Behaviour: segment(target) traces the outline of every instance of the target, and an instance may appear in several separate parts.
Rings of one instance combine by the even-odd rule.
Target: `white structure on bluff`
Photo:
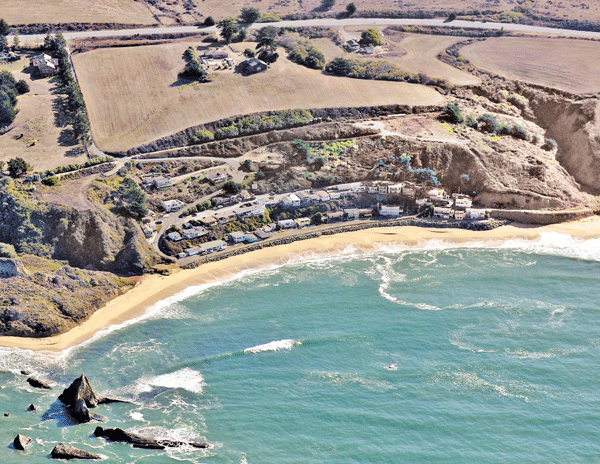
[[[387,205],[381,205],[379,209],[379,214],[382,216],[400,216],[401,212],[400,210],[401,206]]]

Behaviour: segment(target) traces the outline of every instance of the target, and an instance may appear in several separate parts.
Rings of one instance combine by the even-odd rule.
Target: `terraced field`
[[[461,49],[461,54],[475,65],[483,69],[512,79],[516,79],[576,93],[595,93],[600,92],[600,81],[597,77],[600,73],[600,42],[574,39],[524,38],[514,38],[506,37],[489,39],[469,45]]]
[[[432,88],[414,84],[360,80],[328,76],[319,71],[308,69],[290,62],[284,58],[285,52],[280,50],[281,58],[265,72],[246,77],[229,70],[211,70],[212,83],[182,85],[176,76],[183,68],[182,52],[190,45],[197,47],[198,43],[180,42],[154,46],[113,49],[101,49],[73,56],[73,60],[90,115],[92,134],[99,147],[107,151],[125,150],[177,132],[191,126],[231,116],[270,110],[395,104],[428,105],[443,103],[444,98]],[[243,50],[247,44],[235,44],[238,50]],[[233,58],[238,61],[244,59],[236,53]]]

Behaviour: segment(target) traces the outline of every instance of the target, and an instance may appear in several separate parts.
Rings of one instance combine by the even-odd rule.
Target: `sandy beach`
[[[508,225],[489,231],[478,232],[459,229],[434,229],[409,227],[376,228],[326,236],[263,249],[205,264],[195,269],[181,270],[168,276],[152,275],[144,276],[136,287],[108,303],[80,325],[63,334],[47,338],[35,339],[16,337],[0,337],[0,346],[57,354],[91,339],[97,332],[144,315],[153,305],[190,287],[230,279],[244,271],[261,269],[274,265],[280,265],[309,256],[342,254],[349,246],[364,252],[375,250],[386,245],[396,245],[410,247],[422,246],[432,240],[453,244],[476,242],[487,242],[492,245],[513,239],[535,240],[544,232],[560,233],[583,239],[600,238],[600,217],[594,216],[583,220],[541,227],[525,225]]]

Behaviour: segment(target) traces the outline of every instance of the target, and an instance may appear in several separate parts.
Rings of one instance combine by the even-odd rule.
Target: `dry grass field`
[[[90,115],[93,138],[100,148],[107,151],[125,150],[177,132],[191,126],[232,116],[270,110],[393,104],[440,104],[444,98],[432,88],[413,84],[360,80],[327,76],[319,71],[308,69],[290,62],[282,56],[267,72],[245,77],[230,70],[211,70],[212,83],[180,85],[176,76],[184,65],[182,53],[190,44],[197,47],[198,43],[180,42],[163,45],[117,49],[101,49],[77,55],[73,59]],[[252,44],[234,44],[239,51]],[[237,54],[233,57],[238,61],[242,58]]]
[[[77,22],[100,23],[147,24],[157,23],[144,2],[138,2],[134,0],[9,0],[1,2],[0,15],[10,24],[61,23]]]
[[[510,38],[493,38],[464,47],[460,52],[475,65],[483,69],[506,77],[577,93],[595,93],[600,92],[600,42],[571,39],[519,38]]]
[[[50,79],[32,79],[28,67],[28,60],[22,58],[21,60],[10,64],[0,66],[0,71],[9,69],[17,80],[25,79],[30,87],[30,92],[18,97],[17,107],[19,111],[15,120],[8,130],[0,132],[0,161],[6,161],[15,157],[20,157],[33,166],[34,170],[41,171],[76,162],[84,162],[87,158],[79,147],[72,144],[70,129],[56,126],[55,107],[61,97],[55,94],[55,86]]]

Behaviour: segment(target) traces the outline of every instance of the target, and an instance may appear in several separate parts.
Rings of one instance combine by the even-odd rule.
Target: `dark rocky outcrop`
[[[25,451],[27,447],[30,443],[31,442],[31,438],[25,436],[20,434],[18,434],[15,438],[12,443],[13,448],[17,450]]]
[[[53,459],[64,459],[68,460],[75,459],[96,460],[103,459],[100,455],[76,448],[70,445],[62,443],[58,443],[52,451],[50,455]]]
[[[103,420],[102,416],[90,412],[88,408],[94,408],[101,404],[105,404],[125,401],[121,400],[106,398],[99,395],[94,391],[85,375],[81,375],[79,378],[75,379],[69,387],[65,389],[58,399],[64,404],[69,407],[72,417],[81,423],[85,422],[89,422],[93,420]]]
[[[154,449],[163,449],[170,447],[191,446],[197,448],[208,448],[209,444],[205,442],[191,441],[193,442],[184,442],[165,439],[158,439],[150,438],[118,428],[106,428],[98,426],[94,431],[94,436],[98,437],[102,437],[110,441],[128,443],[137,448]]]
[[[28,377],[27,381],[32,387],[42,389],[52,389],[52,387],[47,383],[38,379],[32,377]]]
[[[37,408],[33,403],[29,405],[27,409],[27,412],[32,412],[37,410]]]

